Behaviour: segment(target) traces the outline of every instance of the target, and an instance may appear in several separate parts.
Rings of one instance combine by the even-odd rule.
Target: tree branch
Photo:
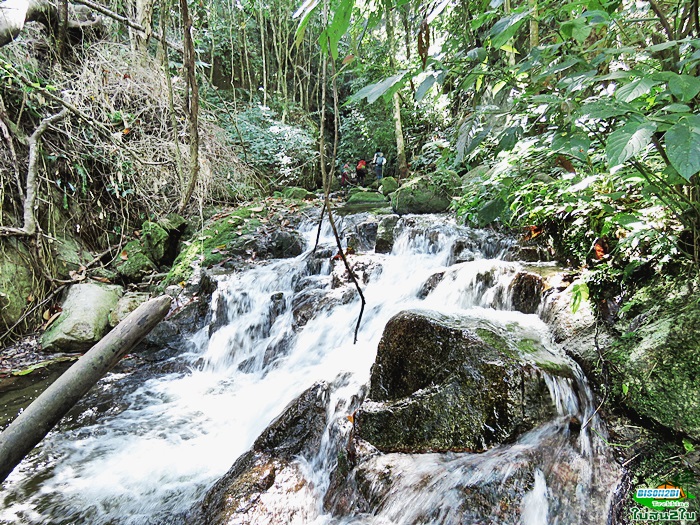
[[[24,223],[22,228],[14,228],[0,227],[0,236],[34,236],[37,232],[37,226],[34,208],[37,192],[37,160],[41,137],[49,127],[64,118],[68,114],[68,109],[64,107],[60,112],[51,116],[44,118],[30,137],[28,142],[29,146],[29,160],[27,172],[26,189],[23,218]]]

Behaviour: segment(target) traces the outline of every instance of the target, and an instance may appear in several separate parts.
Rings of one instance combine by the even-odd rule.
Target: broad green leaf
[[[587,24],[586,18],[575,18],[577,19],[565,22],[560,27],[560,31],[565,38],[574,38],[577,42],[582,43],[586,40],[593,29]]]
[[[608,138],[606,146],[606,155],[611,168],[622,164],[644,150],[651,140],[652,136],[656,129],[656,125],[648,120],[640,123],[636,122],[628,122],[626,125],[612,133]]]
[[[672,94],[674,95],[684,102],[690,102],[700,91],[700,79],[694,76],[686,75],[680,75],[674,74],[669,81],[669,88]]]
[[[471,49],[467,52],[467,57],[478,62],[483,62],[487,55],[486,50],[482,47],[479,47]]]
[[[294,13],[293,18],[297,18],[303,14],[295,33],[295,44],[297,48],[300,46],[303,41],[307,25],[315,9],[319,5],[319,0],[308,0]]]
[[[360,100],[365,97],[370,105],[404,78],[405,72],[401,72],[380,82],[366,86],[351,97],[351,100]]]
[[[612,100],[601,100],[585,104],[581,108],[579,112],[580,116],[587,116],[593,119],[603,119],[603,120],[624,115],[636,109],[633,106]]]
[[[431,75],[424,79],[416,91],[415,98],[416,102],[420,102],[431,88],[435,84],[436,80],[435,76]]]
[[[620,87],[616,90],[615,97],[618,100],[622,102],[630,102],[650,92],[651,88],[659,84],[661,82],[645,78],[640,78]]]
[[[691,110],[689,106],[684,104],[680,104],[676,103],[677,104],[671,104],[662,108],[661,107],[661,111],[672,113],[690,113]]]
[[[654,45],[649,46],[646,50],[653,52],[658,52],[663,51],[672,47],[674,47],[678,45],[677,41],[673,40],[675,41],[670,41]]]
[[[571,290],[572,295],[571,308],[572,313],[575,314],[578,310],[582,302],[588,300],[589,296],[589,288],[585,282],[577,282],[572,285]]]
[[[684,179],[689,180],[692,176],[700,171],[700,116],[693,116],[684,119],[680,122],[669,129],[665,135],[665,143],[666,153],[672,165]]]
[[[331,23],[326,30],[330,46],[331,55],[334,60],[338,60],[338,44],[340,40],[346,32],[349,26],[353,7],[354,7],[354,0],[341,0],[341,2],[334,14],[333,19]]]
[[[495,48],[499,48],[505,44],[513,37],[530,13],[527,10],[522,12],[514,13],[499,20],[492,28],[490,32],[491,40],[491,45]]]
[[[583,135],[561,135],[559,134],[554,137],[552,144],[552,151],[572,156],[577,159],[585,162],[588,157],[588,150],[590,146],[590,139]]]

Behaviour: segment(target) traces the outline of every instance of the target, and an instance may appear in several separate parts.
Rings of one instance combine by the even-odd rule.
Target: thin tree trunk
[[[393,118],[395,126],[395,135],[397,154],[397,159],[398,177],[399,181],[408,177],[408,168],[405,148],[405,144],[402,127],[400,98],[397,91],[393,96]],[[390,48],[390,65],[392,72],[396,70],[395,57],[395,51],[396,45],[394,33],[394,26],[392,8],[392,4],[390,0],[385,0],[385,9],[387,38]]]
[[[536,48],[539,44],[539,33],[538,10],[538,4],[537,0],[529,0],[529,5],[531,12],[531,17],[529,25],[529,31],[530,49]]]
[[[183,57],[186,91],[185,106],[187,111],[189,127],[190,155],[190,179],[188,187],[181,201],[179,210],[182,214],[191,198],[198,180],[199,172],[199,143],[198,118],[199,102],[195,68],[195,51],[191,33],[192,25],[192,20],[188,10],[187,0],[180,0],[180,5],[184,37],[183,43],[185,52]]]
[[[171,131],[173,135],[174,151],[179,188],[184,188],[185,184],[184,169],[182,155],[180,150],[179,129],[174,102],[174,96],[169,64],[169,55],[166,30],[168,22],[168,14],[171,8],[171,1],[161,0],[160,4],[161,16],[161,27],[162,65],[166,79],[168,91],[168,104],[170,116],[170,123]]]
[[[267,59],[264,24],[264,18],[263,14],[262,3],[260,3],[258,8],[260,41],[261,46],[262,62],[263,103],[264,106],[267,106],[268,75],[267,68]]]

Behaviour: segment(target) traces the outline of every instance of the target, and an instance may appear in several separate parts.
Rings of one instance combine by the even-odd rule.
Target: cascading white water
[[[86,404],[77,408],[89,425],[62,424],[10,475],[0,496],[0,524],[127,524],[170,523],[200,498],[287,405],[317,380],[333,383],[329,426],[345,419],[352,399],[366,384],[384,326],[393,315],[405,309],[429,309],[451,314],[467,314],[496,326],[518,331],[520,336],[535,341],[552,360],[563,360],[577,370],[551,343],[547,326],[536,316],[509,310],[508,286],[521,265],[483,257],[497,252],[474,232],[469,233],[481,247],[470,260],[453,265],[452,243],[466,232],[452,225],[428,226],[441,218],[402,220],[392,254],[367,254],[365,295],[367,303],[357,344],[352,343],[360,303],[349,287],[331,288],[331,263],[327,260],[312,264],[312,253],[220,277],[212,304],[213,322],[192,337],[191,351],[171,359],[187,362],[189,372],[160,374],[138,383],[134,373],[109,374],[96,388],[107,398],[117,389],[119,410],[98,413]],[[522,436],[514,445],[494,448],[481,454],[380,455],[372,461],[388,461],[402,479],[375,515],[333,517],[323,511],[321,502],[335,458],[329,435],[315,458],[299,459],[313,489],[294,495],[296,523],[451,523],[468,487],[484,484],[517,485],[524,494],[517,502],[523,523],[580,523],[581,516],[602,516],[608,496],[604,486],[591,513],[576,514],[548,482],[544,473],[565,462],[577,476],[570,493],[584,501],[595,487],[602,445],[586,428],[579,433],[578,446],[565,445],[568,418],[573,415],[604,433],[594,414],[590,393],[577,391],[584,384],[582,376],[575,381],[549,377],[546,381],[561,417]],[[316,289],[320,290],[309,318],[294,318],[295,300]],[[562,458],[552,458],[541,447],[561,447]],[[424,286],[433,275],[445,272],[441,281],[429,289]],[[523,464],[531,465],[525,480],[514,475]],[[333,245],[329,230],[325,227],[322,244]],[[311,223],[305,233],[311,246],[315,231]],[[280,509],[293,504],[280,501]]]

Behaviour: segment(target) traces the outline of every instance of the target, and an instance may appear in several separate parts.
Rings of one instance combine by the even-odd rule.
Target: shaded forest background
[[[389,162],[385,173],[404,183],[419,178],[445,189],[453,198],[453,210],[462,221],[479,226],[514,228],[580,271],[574,292],[582,298],[597,296],[600,305],[613,305],[632,288],[657,273],[693,279],[700,261],[698,174],[700,170],[700,117],[697,113],[700,54],[698,0],[676,2],[603,0],[560,2],[536,0],[433,1],[391,0],[372,2],[309,0],[305,2],[124,0],[108,2],[6,2],[0,3],[0,134],[0,248],[17,254],[31,271],[32,287],[21,310],[41,315],[43,299],[65,284],[84,277],[86,271],[118,259],[126,242],[139,235],[143,221],[168,222],[174,213],[202,219],[219,207],[253,200],[294,185],[313,190],[333,184],[339,167],[382,150]],[[68,240],[90,256],[88,263],[70,271],[57,264],[57,249]],[[20,333],[22,325],[4,318],[4,338]],[[3,287],[15,278],[6,273]]]

